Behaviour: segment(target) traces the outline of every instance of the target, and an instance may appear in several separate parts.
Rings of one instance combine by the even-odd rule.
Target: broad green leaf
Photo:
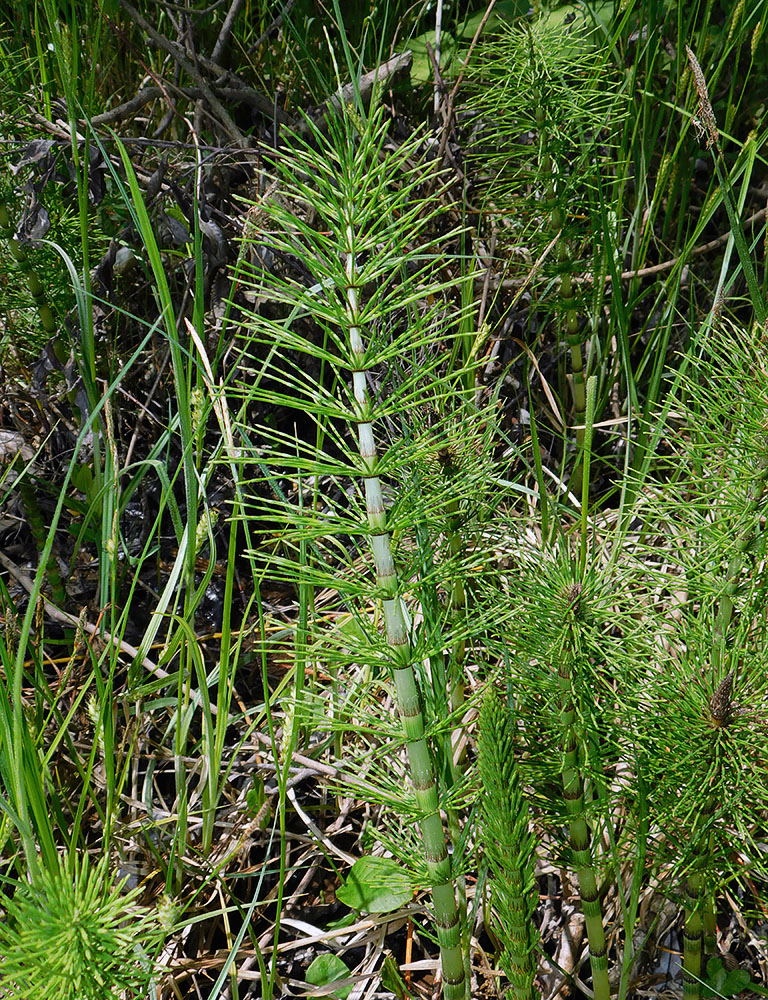
[[[409,876],[399,864],[392,859],[377,857],[364,857],[355,862],[344,884],[336,893],[338,899],[355,910],[373,913],[387,913],[403,905],[412,898],[413,890]]]
[[[445,30],[442,37],[440,65],[444,80],[456,76],[468,52],[469,46],[484,15],[484,10],[461,23],[456,38]],[[408,40],[401,48],[412,51],[413,59],[410,76],[413,83],[424,84],[432,82],[434,78],[432,64],[427,51],[427,43],[434,49],[435,41],[434,29]],[[495,7],[484,28],[486,33],[498,27],[501,21],[511,20],[525,13],[529,5],[519,0],[501,0]]]
[[[751,978],[746,970],[739,968],[727,971],[724,966],[722,960],[719,956],[712,956],[707,963],[707,979],[702,988],[702,995],[706,997],[718,996],[728,998],[736,996],[750,986]]]
[[[351,974],[351,970],[337,955],[329,953],[316,957],[308,968],[306,975],[306,983],[315,986],[327,986],[337,981],[347,979]],[[340,999],[346,1000],[353,986],[349,985],[341,987],[329,995]]]

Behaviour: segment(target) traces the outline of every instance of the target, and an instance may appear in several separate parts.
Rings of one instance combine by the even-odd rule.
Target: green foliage
[[[746,970],[738,968],[734,969],[726,969],[721,958],[714,956],[708,960],[706,969],[707,977],[701,991],[702,997],[721,997],[730,998],[739,994],[752,985],[750,975]]]
[[[469,106],[479,130],[488,196],[503,217],[512,209],[512,199],[534,180],[557,203],[565,216],[577,217],[589,203],[584,200],[602,160],[608,170],[610,146],[615,143],[626,109],[607,49],[595,47],[600,37],[596,29],[580,21],[566,25],[543,16],[529,23],[521,19],[508,25],[481,42],[479,55],[474,65],[474,92]],[[546,201],[542,207],[551,210],[552,206]]]
[[[123,891],[124,882],[118,882],[108,871],[107,859],[103,858],[92,868],[85,854],[81,862],[76,856],[71,864],[63,857],[54,869],[43,869],[33,885],[18,883],[12,897],[2,901],[7,916],[0,926],[0,946],[3,955],[0,971],[4,985],[20,1000],[113,1000],[119,991],[130,991],[131,995],[141,995],[154,975],[153,961],[162,935],[152,914],[137,903],[142,890]]]
[[[678,595],[664,622],[665,663],[643,703],[640,721],[653,775],[653,797],[670,837],[688,863],[706,871],[710,881],[719,882],[733,874],[728,832],[736,828],[747,845],[768,803],[768,787],[764,780],[764,729],[760,708],[768,697],[766,682],[765,589],[754,568],[764,557],[764,538],[760,527],[765,504],[767,460],[765,422],[768,382],[763,361],[765,340],[757,329],[749,333],[721,323],[689,356],[688,375],[682,382],[681,402],[668,423],[680,446],[675,466],[646,500],[645,522],[650,536],[673,516],[678,540],[665,588]],[[759,869],[760,851],[749,851]]]
[[[610,64],[610,49],[595,47],[601,38],[597,28],[582,17],[571,22],[540,16],[529,23],[521,19],[481,44],[482,58],[475,65],[475,94],[470,104],[479,134],[477,153],[482,159],[480,191],[484,198],[485,224],[517,244],[524,239],[542,275],[557,275],[559,283],[559,335],[570,353],[570,384],[578,459],[582,458],[587,408],[586,381],[601,351],[588,351],[584,342],[602,307],[602,275],[607,267],[603,233],[607,219],[601,192],[611,185],[615,165],[613,154],[625,108],[616,74]],[[586,267],[596,282],[591,302],[583,298],[572,277],[578,266]],[[571,487],[577,495],[581,492],[584,467],[578,463],[572,472]],[[565,386],[558,387],[562,400]]]
[[[251,932],[265,999],[279,990],[277,953],[293,873],[287,849],[296,754],[327,760],[334,790],[378,806],[360,840],[399,859],[365,858],[344,875],[339,900],[374,913],[407,903],[415,886],[431,885],[447,996],[459,999],[471,984],[471,914],[464,914],[462,880],[482,842],[491,880],[491,922],[511,984],[527,998],[535,974],[534,855],[577,869],[600,997],[616,952],[600,950],[600,898],[614,902],[623,956],[615,993],[622,1000],[632,991],[646,887],[663,885],[685,910],[685,997],[696,997],[714,926],[713,892],[744,875],[758,897],[765,887],[766,783],[765,495],[768,484],[765,337],[748,319],[765,316],[761,226],[742,222],[762,178],[765,1],[563,5],[485,34],[473,54],[472,121],[455,114],[439,137],[406,126],[422,92],[400,90],[390,118],[379,100],[279,133],[259,166],[276,191],[260,186],[224,319],[208,300],[203,195],[227,153],[203,99],[174,92],[168,136],[200,143],[169,152],[168,184],[188,175],[193,209],[169,208],[190,230],[181,300],[144,183],[156,150],[127,140],[151,135],[165,109],[162,99],[115,135],[80,122],[134,93],[144,75],[163,80],[164,56],[123,5],[44,1],[8,7],[0,33],[0,90],[10,139],[37,136],[28,107],[74,137],[55,148],[67,183],[43,192],[53,210],[56,244],[21,249],[13,236],[23,180],[4,183],[4,343],[22,365],[40,346],[67,316],[83,386],[68,474],[47,487],[57,506],[48,524],[31,490],[39,470],[4,484],[28,503],[2,513],[28,522],[41,562],[23,615],[16,586],[0,581],[6,637],[0,648],[0,843],[18,878],[0,931],[5,977],[23,995],[95,998],[145,987],[160,932],[101,863],[63,866],[61,851],[76,859],[93,816],[112,855],[125,810],[168,790],[169,820],[145,819],[155,881],[193,896],[215,878],[228,903],[194,921],[221,919],[231,950],[211,995],[229,978],[236,997],[238,948]],[[324,18],[302,0],[293,5],[251,4],[235,26],[230,65],[290,112],[337,89],[337,66],[354,75],[412,36],[418,47],[413,83],[431,81],[434,5],[332,3]],[[139,328],[134,357],[122,358],[109,319],[97,318],[90,276],[106,230],[131,225],[153,316],[119,318]],[[242,847],[224,838],[247,811],[251,849],[268,830],[278,843],[258,879],[275,879],[272,958],[264,960],[249,926],[262,881],[235,935],[227,922],[240,904],[227,863]],[[167,410],[145,454],[126,458],[120,431],[128,372],[145,350]],[[453,80],[485,11],[446,1],[441,65]],[[55,634],[38,599],[46,571],[61,615],[74,593],[104,613],[97,626],[60,616]],[[215,46],[229,5],[185,10],[198,59]],[[138,552],[123,543],[143,485],[158,498]],[[201,605],[215,573],[225,580],[216,638],[201,638]],[[66,508],[76,540],[66,589],[57,579],[55,535]],[[479,717],[478,777],[472,772],[473,700],[501,672],[511,709],[489,693]],[[307,982],[328,987],[351,972],[339,956],[322,956],[307,971]],[[276,776],[240,772],[238,761],[255,730]],[[2,431],[34,423],[38,398],[3,402]],[[88,184],[90,144],[110,168],[98,219]],[[746,981],[711,960],[704,989],[733,996]],[[135,0],[138,15],[164,30],[178,12]],[[325,849],[329,794],[306,824]],[[711,171],[691,125],[702,122],[715,154]],[[45,291],[55,305],[39,327],[30,307]],[[432,159],[442,140],[453,168],[451,176]],[[246,134],[269,128],[269,115],[242,125]],[[92,729],[84,742],[71,735],[84,715]],[[386,970],[388,988],[404,996],[396,971]],[[53,940],[65,942],[40,980]],[[98,581],[86,598],[84,564]],[[684,53],[695,52],[705,86]],[[254,307],[239,313],[243,288]],[[212,492],[226,478],[224,505]]]
[[[448,501],[460,503],[470,496],[471,481],[433,478],[434,488],[426,493],[420,467],[440,468],[447,435],[438,425],[430,437],[410,433],[380,444],[376,436],[391,423],[416,428],[422,399],[448,410],[469,406],[460,388],[462,371],[448,368],[438,345],[455,336],[458,321],[449,299],[456,280],[443,278],[445,241],[456,234],[437,233],[436,222],[443,210],[427,194],[440,181],[419,151],[419,134],[392,151],[385,146],[388,124],[378,103],[365,120],[348,106],[326,120],[325,131],[311,125],[311,142],[296,137],[277,164],[294,210],[273,202],[264,209],[272,225],[261,238],[273,254],[302,260],[302,271],[258,274],[257,292],[283,307],[279,320],[255,312],[243,333],[249,379],[241,384],[245,413],[257,402],[269,402],[309,424],[302,434],[270,428],[247,456],[269,483],[289,474],[310,487],[290,504],[281,490],[260,504],[278,530],[282,554],[267,556],[266,571],[283,579],[299,579],[306,592],[329,583],[362,625],[368,619],[371,600],[382,601],[384,640],[365,624],[365,644],[352,654],[391,678],[399,706],[423,843],[424,861],[433,895],[447,997],[463,997],[464,967],[459,941],[459,919],[422,704],[418,663],[437,654],[448,638],[433,594],[446,569],[435,559],[433,523]],[[349,633],[342,634],[343,652],[323,642],[324,660],[338,666],[350,662]],[[361,546],[370,545],[376,582],[359,575]],[[368,374],[381,371],[386,381],[376,394],[368,388]],[[316,340],[301,328],[308,316],[322,332]],[[395,499],[388,510],[381,481],[386,481]],[[240,426],[244,440],[253,440],[253,426]],[[419,630],[410,623],[417,612],[425,618]],[[447,559],[448,574],[456,573],[458,559]],[[449,692],[443,683],[441,697],[445,705]],[[298,687],[296,707],[306,698]],[[353,543],[340,545],[342,533]],[[297,646],[307,641],[297,632]],[[322,480],[332,488],[319,491]]]
[[[410,877],[395,860],[381,857],[364,857],[357,860],[347,875],[344,884],[336,891],[337,899],[359,912],[380,913],[390,912],[402,906],[412,898],[413,890]]]
[[[534,879],[535,841],[530,828],[529,812],[522,791],[516,757],[515,734],[511,714],[493,690],[489,689],[484,698],[478,722],[478,775],[482,789],[480,833],[489,870],[493,928],[503,946],[500,960],[517,999],[525,1000],[534,996],[533,982],[536,970],[533,955],[537,942],[537,934],[533,920],[537,900]]]
[[[311,985],[323,987],[332,985],[336,981],[349,978],[351,974],[347,965],[336,955],[328,954],[316,957],[308,968],[306,975],[306,982]],[[349,985],[337,989],[325,994],[342,1000],[346,1000],[353,987]]]

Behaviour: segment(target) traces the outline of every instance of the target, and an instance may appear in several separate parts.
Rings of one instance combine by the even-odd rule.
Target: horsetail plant
[[[713,894],[726,881],[740,874],[732,863],[739,850],[758,867],[762,853],[752,841],[768,798],[764,759],[764,714],[768,696],[766,681],[765,591],[758,572],[746,573],[751,561],[765,559],[762,532],[766,483],[768,374],[765,369],[765,334],[757,327],[747,333],[722,324],[710,330],[706,343],[694,343],[688,353],[689,375],[684,379],[674,421],[683,419],[683,434],[671,424],[682,445],[670,477],[648,502],[650,531],[675,513],[679,535],[678,559],[660,580],[669,593],[684,579],[684,597],[664,636],[665,662],[650,686],[652,702],[641,716],[639,729],[652,769],[652,800],[670,845],[678,847],[673,863],[683,877],[684,942],[683,995],[692,1000],[700,995],[704,953],[717,950]]]
[[[534,957],[538,936],[534,922],[536,904],[535,885],[535,841],[529,826],[529,813],[522,790],[516,758],[515,735],[511,714],[493,689],[489,689],[484,698],[478,722],[478,774],[482,789],[480,826],[488,868],[492,908],[492,925],[497,936],[503,944],[500,961],[510,982],[515,1000],[532,1000],[537,995],[534,986],[536,965]]]
[[[539,145],[539,164],[544,193],[543,203],[549,211],[549,221],[553,237],[559,237],[555,252],[560,273],[559,291],[564,337],[569,353],[571,365],[571,381],[570,386],[573,408],[573,422],[576,426],[575,440],[578,453],[583,449],[586,406],[586,388],[584,372],[584,352],[582,346],[581,323],[571,271],[572,265],[565,227],[565,216],[562,197],[558,198],[558,178],[562,173],[556,165],[551,148],[553,143],[551,132],[554,124],[549,117],[549,97],[546,84],[546,70],[542,69],[532,31],[528,25],[531,78]],[[571,488],[577,495],[581,492],[582,470],[578,465],[572,475]]]
[[[602,150],[610,145],[610,132],[621,118],[619,99],[605,63],[605,53],[597,49],[591,29],[581,21],[570,27],[555,23],[544,11],[530,23],[522,21],[503,28],[497,36],[481,43],[482,56],[476,64],[477,92],[470,102],[478,127],[478,155],[483,159],[490,220],[496,216],[515,241],[555,247],[545,267],[549,269],[546,287],[556,287],[559,334],[571,368],[568,379],[576,456],[570,487],[578,497],[583,476],[579,461],[583,454],[589,331],[592,324],[581,303],[574,276],[576,270],[598,272],[602,266],[604,220],[593,201]],[[580,262],[585,244],[591,239],[594,253],[592,262]],[[520,206],[527,194],[529,201],[528,217],[521,220]],[[538,162],[532,162],[531,141],[534,136]],[[576,220],[589,219],[589,229]],[[542,263],[550,251],[540,250]],[[516,219],[510,228],[507,217]],[[603,283],[595,279],[595,290]]]
[[[574,583],[566,595],[568,619],[553,667],[557,669],[560,694],[560,721],[562,737],[562,764],[561,777],[574,865],[579,887],[588,939],[595,1000],[610,1000],[606,943],[598,884],[591,851],[590,833],[585,814],[583,779],[579,762],[579,742],[575,726],[576,718],[571,675],[582,655],[577,633],[581,602],[582,584]]]
[[[126,889],[127,876],[120,880],[111,873],[106,855],[92,865],[86,852],[81,855],[73,848],[70,857],[56,856],[53,868],[42,867],[32,884],[19,880],[12,898],[2,898],[5,919],[0,923],[3,993],[21,1000],[81,1000],[86,997],[99,1000],[120,995],[145,995],[157,971],[155,961],[164,934],[156,912],[140,904],[141,888]]]
[[[357,191],[342,192],[346,195],[339,212],[341,250],[345,265],[346,322],[349,344],[357,434],[376,577],[381,592],[387,642],[392,655],[391,665],[405,736],[413,784],[422,814],[421,827],[431,884],[442,957],[446,998],[464,995],[464,967],[460,944],[457,906],[439,805],[433,764],[427,742],[418,686],[412,660],[409,631],[400,594],[400,587],[392,553],[390,531],[378,472],[379,458],[372,418],[373,414],[367,386],[368,369],[371,363],[366,357],[360,292],[364,270],[358,256],[368,248],[360,237]],[[345,133],[342,138],[350,141],[349,119],[344,119]]]
[[[43,330],[49,337],[53,337],[57,329],[55,318],[47,297],[45,289],[34,267],[30,261],[26,246],[20,242],[13,231],[8,210],[4,202],[0,199],[0,234],[6,241],[12,256],[25,274],[28,290],[37,308]]]
[[[467,984],[456,897],[418,676],[431,685],[429,666],[437,642],[431,629],[414,627],[414,613],[427,615],[418,593],[426,571],[434,588],[437,569],[424,570],[417,553],[400,573],[395,558],[409,559],[406,539],[416,526],[442,518],[450,500],[470,495],[476,486],[465,478],[457,484],[449,478],[428,498],[414,485],[413,465],[434,458],[444,445],[445,432],[432,436],[412,433],[386,446],[386,436],[399,420],[419,426],[422,400],[447,400],[460,391],[462,373],[441,368],[447,355],[438,346],[454,334],[457,309],[446,300],[455,279],[439,280],[446,259],[437,251],[456,237],[451,233],[436,235],[436,199],[427,204],[421,188],[435,169],[424,161],[417,134],[394,149],[389,146],[383,108],[375,106],[369,114],[344,106],[320,128],[307,122],[306,138],[293,136],[274,164],[291,204],[301,206],[301,215],[272,200],[260,206],[271,226],[260,235],[254,284],[263,307],[252,314],[244,334],[246,363],[240,389],[249,405],[259,402],[291,410],[296,415],[294,428],[269,427],[251,456],[270,484],[286,474],[298,481],[299,500],[293,505],[285,495],[260,500],[272,523],[280,525],[279,551],[264,558],[269,576],[333,586],[356,621],[364,645],[354,656],[385,668],[393,679],[423,847],[423,863],[432,896],[446,1000],[464,1000]],[[360,573],[356,540],[370,545],[377,587],[372,591]],[[323,661],[350,654],[350,637],[346,635],[323,642]],[[371,597],[381,602],[385,643],[367,625]],[[439,643],[450,650],[455,640],[447,633]],[[242,437],[252,440],[253,426],[243,426]],[[301,547],[308,553],[301,561],[291,554]]]

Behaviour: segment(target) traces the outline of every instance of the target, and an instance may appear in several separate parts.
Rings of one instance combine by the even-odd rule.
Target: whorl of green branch
[[[579,456],[582,450],[586,407],[586,373],[590,368],[584,333],[590,328],[572,276],[578,270],[597,271],[602,264],[597,247],[602,247],[603,220],[594,191],[600,189],[600,165],[611,142],[611,134],[623,116],[613,70],[596,43],[598,38],[586,21],[564,26],[545,12],[531,23],[522,19],[480,43],[481,55],[476,64],[477,92],[469,104],[477,114],[482,171],[494,209],[516,220],[512,229],[519,242],[524,224],[530,226],[523,239],[542,253],[542,273],[556,278],[558,293],[559,335],[567,347],[570,364],[569,388],[572,404],[569,422],[576,427],[574,438]],[[571,480],[571,490],[580,495],[584,466],[577,464]],[[539,156],[532,158],[529,135],[536,135]],[[592,260],[580,260],[585,246],[593,247]],[[520,210],[530,198],[528,211]]]
[[[464,994],[464,966],[461,952],[459,918],[442,820],[440,816],[436,780],[430,751],[425,738],[425,728],[419,692],[410,649],[410,642],[399,591],[399,581],[393,558],[385,503],[377,470],[379,461],[374,425],[370,418],[373,409],[367,386],[367,347],[361,322],[360,279],[358,264],[358,193],[351,187],[346,190],[342,179],[340,186],[340,248],[345,262],[347,335],[350,349],[353,392],[357,413],[357,435],[370,532],[370,541],[383,608],[387,641],[391,651],[391,665],[406,742],[406,746],[415,794],[422,814],[421,825],[426,864],[430,878],[443,967],[444,991],[447,1000],[460,1000]],[[347,130],[344,135],[337,133],[339,142],[355,141]],[[343,122],[349,128],[349,119]]]
[[[505,947],[499,960],[509,980],[516,1000],[530,1000],[538,994],[534,989],[535,968],[534,953],[538,938],[534,917],[536,906],[535,883],[535,841],[529,825],[528,807],[522,792],[515,754],[514,728],[510,714],[492,688],[485,696],[479,718],[478,767],[481,789],[481,823],[482,839],[489,870],[494,930]]]
[[[552,236],[559,238],[555,255],[561,272],[559,290],[563,333],[570,354],[571,370],[571,393],[573,405],[573,422],[577,428],[575,438],[577,449],[581,451],[585,433],[586,391],[581,326],[576,293],[571,274],[573,268],[567,235],[564,233],[565,217],[563,198],[558,198],[558,177],[562,176],[564,164],[556,164],[551,151],[552,139],[551,131],[556,122],[550,121],[547,111],[548,106],[547,81],[541,70],[541,62],[538,58],[533,33],[529,29],[529,44],[532,84],[539,143],[540,182],[544,190],[544,204],[549,208],[549,218]],[[574,470],[570,487],[578,495],[581,490],[582,465]]]
[[[768,797],[764,766],[765,737],[758,709],[768,696],[766,644],[761,622],[765,621],[765,592],[759,569],[765,559],[766,417],[768,382],[765,366],[765,334],[757,327],[745,332],[722,322],[692,346],[674,424],[684,424],[672,474],[652,501],[652,517],[661,525],[673,517],[678,537],[674,580],[685,580],[686,598],[667,630],[665,645],[672,653],[659,666],[652,700],[638,719],[638,735],[648,752],[651,799],[668,844],[678,846],[672,860],[683,877],[684,915],[683,989],[686,999],[699,996],[704,952],[716,947],[716,928],[712,898],[717,889],[734,875],[733,829],[751,841],[752,830],[761,828]],[[761,851],[751,844],[753,864],[764,872]]]
[[[125,890],[125,880],[117,880],[109,870],[106,856],[92,866],[86,852],[72,861],[60,855],[58,866],[52,869],[42,868],[35,885],[19,884],[12,898],[1,897],[5,918],[0,925],[0,945],[3,957],[2,973],[4,992],[22,1000],[48,1000],[115,997],[119,995],[144,996],[155,971],[154,959],[163,935],[156,913],[140,905],[141,889]]]

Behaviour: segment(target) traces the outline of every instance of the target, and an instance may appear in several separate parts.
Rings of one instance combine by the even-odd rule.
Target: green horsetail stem
[[[560,692],[560,720],[563,753],[561,775],[573,859],[586,925],[595,1000],[610,1000],[610,987],[607,968],[607,950],[598,885],[592,858],[589,829],[585,817],[582,776],[578,761],[579,751],[575,725],[576,712],[573,700],[571,670],[574,653],[573,628],[572,624],[560,652],[558,667],[558,681]],[[571,611],[579,604],[580,586],[576,585],[572,590]]]
[[[749,499],[744,507],[744,517],[749,527],[737,535],[733,545],[734,552],[728,563],[725,585],[719,599],[715,615],[710,676],[714,680],[721,674],[727,651],[727,637],[733,619],[734,603],[749,550],[754,542],[756,520],[768,486],[768,462],[763,458]],[[717,950],[717,936],[716,915],[712,893],[702,884],[697,887],[702,896],[701,914],[704,951],[714,954]],[[726,721],[730,711],[730,699],[734,675],[731,669],[717,689],[710,704],[710,710],[714,723],[719,726]],[[715,803],[709,800],[701,818],[714,812]],[[695,966],[695,959],[692,955],[691,967]],[[684,942],[687,947],[687,934]]]
[[[453,712],[460,710],[465,703],[463,668],[466,651],[466,639],[462,637],[457,640],[452,651],[451,661],[452,669],[452,685],[450,695],[450,705]],[[447,528],[450,558],[459,557],[463,548],[463,541],[461,533],[461,518],[458,501],[454,500],[448,504],[447,512],[448,518]],[[466,612],[466,590],[461,575],[457,574],[450,590],[450,605],[454,619],[459,620]]]
[[[711,853],[712,834],[708,835],[704,832],[711,821],[717,803],[713,795],[708,797],[696,821],[700,839],[691,869],[686,876],[684,888],[685,898],[684,948],[683,961],[683,1000],[692,1000],[699,997],[704,952],[717,952],[716,919],[711,890],[701,872]],[[727,724],[731,713],[734,672],[732,669],[718,686],[709,703],[709,709],[713,726],[719,728]]]
[[[399,594],[399,583],[391,548],[386,509],[377,472],[378,456],[367,386],[364,342],[359,322],[360,309],[355,248],[354,203],[349,206],[343,247],[347,284],[345,291],[349,342],[352,359],[352,387],[358,419],[357,435],[376,578],[382,597],[384,619],[398,706],[402,721],[413,787],[421,818],[420,825],[426,866],[431,888],[436,929],[442,964],[443,990],[446,1000],[466,1000],[466,979],[461,940],[459,915],[443,824],[440,814],[434,766],[426,739],[420,694],[413,665],[408,631]]]
[[[683,973],[683,1000],[696,1000],[700,995],[700,983],[702,971],[702,941],[704,932],[702,910],[704,902],[704,880],[700,874],[689,873],[685,881],[685,903]]]
[[[717,952],[717,930],[713,891],[704,876],[692,872],[686,878],[684,888],[684,956],[683,969],[685,993],[686,977],[693,981],[689,985],[689,995],[699,995],[699,984],[694,977],[701,975],[702,954],[713,954]],[[696,822],[697,827],[703,827],[711,820],[716,804],[713,798],[709,797],[703,807]],[[702,841],[697,853],[696,864],[702,867],[711,853],[712,833]]]
[[[25,274],[28,288],[37,308],[43,328],[50,337],[56,333],[56,325],[54,317],[46,296],[45,290],[36,272],[30,263],[27,254],[26,249],[16,238],[11,227],[9,214],[5,205],[0,200],[0,233],[7,241],[12,255]]]
[[[563,232],[565,221],[563,211],[559,202],[555,181],[555,165],[548,147],[549,132],[547,126],[546,100],[535,73],[536,57],[533,35],[529,28],[528,34],[530,57],[534,80],[533,87],[536,100],[535,117],[539,133],[540,170],[544,185],[544,204],[550,211],[550,225],[553,237],[559,237],[557,249],[558,266],[561,272],[559,291],[561,307],[564,317],[564,330],[571,363],[571,394],[573,406],[573,422],[576,426],[577,461],[582,452],[586,406],[586,389],[584,371],[583,353],[578,310],[574,287],[570,272],[571,268],[568,244]],[[571,489],[578,496],[581,491],[583,471],[579,464],[574,470],[571,480]]]
[[[38,553],[43,553],[47,544],[48,527],[38,501],[35,486],[25,477],[21,477],[16,483]],[[66,606],[66,589],[59,568],[55,554],[51,551],[48,557],[46,565],[46,574],[53,602],[61,608]]]
[[[749,527],[738,535],[733,544],[734,553],[729,561],[725,586],[719,599],[715,618],[712,666],[710,675],[714,680],[720,673],[720,669],[723,664],[726,648],[726,637],[733,617],[734,599],[738,590],[739,582],[746,560],[746,555],[754,541],[758,514],[763,503],[768,483],[768,461],[763,457],[751,496],[744,507],[743,516]]]
[[[492,924],[503,946],[500,962],[510,982],[515,1000],[533,1000],[537,993],[534,988],[536,969],[534,953],[539,936],[533,921],[536,905],[535,882],[535,842],[529,826],[529,813],[522,791],[515,754],[514,726],[509,711],[492,689],[485,695],[478,722],[478,771],[482,788],[481,803],[481,821],[482,837],[488,866],[493,909]]]

